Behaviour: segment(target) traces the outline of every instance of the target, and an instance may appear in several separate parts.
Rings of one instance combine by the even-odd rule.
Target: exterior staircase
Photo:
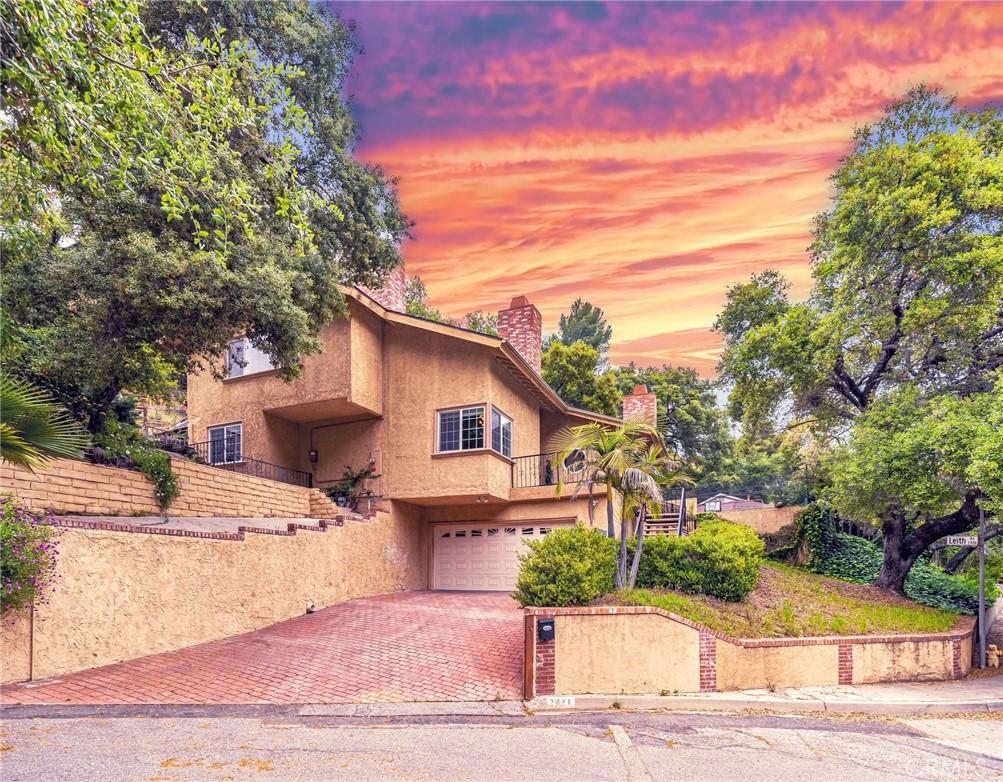
[[[658,516],[648,518],[645,523],[645,536],[660,535],[669,535],[674,536],[679,534],[679,523],[680,511],[668,509]],[[688,518],[683,531],[683,535],[688,535],[696,528],[691,518]]]

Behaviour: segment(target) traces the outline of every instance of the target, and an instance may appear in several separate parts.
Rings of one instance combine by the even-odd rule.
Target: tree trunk
[[[625,515],[626,513],[626,496],[622,498],[621,515],[621,524],[620,549],[617,561],[616,581],[615,584],[617,590],[621,590],[625,588],[627,573],[626,563],[627,557],[628,525]]]
[[[883,558],[881,570],[874,585],[905,597],[905,580],[916,559],[935,542],[946,535],[962,533],[973,528],[978,520],[978,501],[983,495],[978,489],[967,493],[961,507],[955,512],[921,524],[909,532],[905,515],[897,510],[882,524],[883,546]]]
[[[614,520],[613,493],[612,487],[607,483],[606,502],[607,528],[607,533],[608,537],[615,539],[616,536]]]
[[[635,586],[638,573],[640,560],[643,546],[647,513],[647,504],[645,501],[641,506],[638,512],[637,535],[637,541],[627,584],[627,588],[633,590]]]
[[[94,407],[88,416],[88,420],[86,426],[90,434],[94,435],[103,431],[111,405],[119,393],[120,389],[117,384],[113,387],[107,388],[93,396],[91,401]]]

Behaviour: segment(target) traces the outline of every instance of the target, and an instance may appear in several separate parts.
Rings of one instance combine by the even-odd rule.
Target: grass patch
[[[705,596],[658,590],[636,590],[609,595],[601,601],[607,604],[642,605],[658,607],[730,635],[743,638],[938,632],[949,630],[957,622],[958,614],[949,611],[925,606],[897,597],[877,588],[818,575],[778,563],[763,564],[758,586],[741,602],[728,602]]]

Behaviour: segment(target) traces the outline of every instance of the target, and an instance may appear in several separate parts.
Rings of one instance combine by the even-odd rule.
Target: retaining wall
[[[971,669],[974,618],[962,617],[953,631],[933,634],[752,639],[737,639],[658,608],[641,606],[605,606],[573,608],[525,608],[526,644],[524,686],[526,699],[540,695],[611,694],[644,694],[868,683],[885,681],[958,679]],[[555,640],[538,641],[536,624],[542,618],[554,618]]]
[[[303,614],[309,602],[319,608],[352,598],[401,590],[425,589],[428,569],[422,553],[422,527],[416,508],[395,503],[390,512],[377,511],[370,520],[320,522],[316,527],[290,523],[288,531],[246,528],[237,533],[192,532],[175,529],[140,530],[126,525],[67,520],[58,523],[59,559],[55,591],[30,614],[15,619],[4,617],[0,631],[3,682],[43,678],[180,648],[256,629]]]
[[[759,534],[773,533],[794,522],[796,514],[802,510],[803,506],[788,506],[739,510],[725,510],[717,513],[718,515],[730,521],[747,525]]]
[[[38,512],[51,511],[58,514],[118,515],[151,515],[160,513],[152,484],[141,472],[80,461],[57,460],[48,468],[34,473],[6,465],[0,466],[0,489],[13,492],[23,503]],[[179,494],[167,511],[174,516],[210,517],[334,517],[339,510],[320,490],[292,485],[200,464],[172,455],[172,467],[178,479]]]

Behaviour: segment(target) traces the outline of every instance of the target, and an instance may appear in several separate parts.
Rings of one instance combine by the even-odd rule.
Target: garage
[[[442,524],[434,526],[433,589],[442,590],[512,591],[515,587],[519,566],[518,554],[525,550],[524,541],[539,540],[556,528],[568,526],[571,522],[536,522],[526,521],[515,526],[512,522],[464,524]]]

